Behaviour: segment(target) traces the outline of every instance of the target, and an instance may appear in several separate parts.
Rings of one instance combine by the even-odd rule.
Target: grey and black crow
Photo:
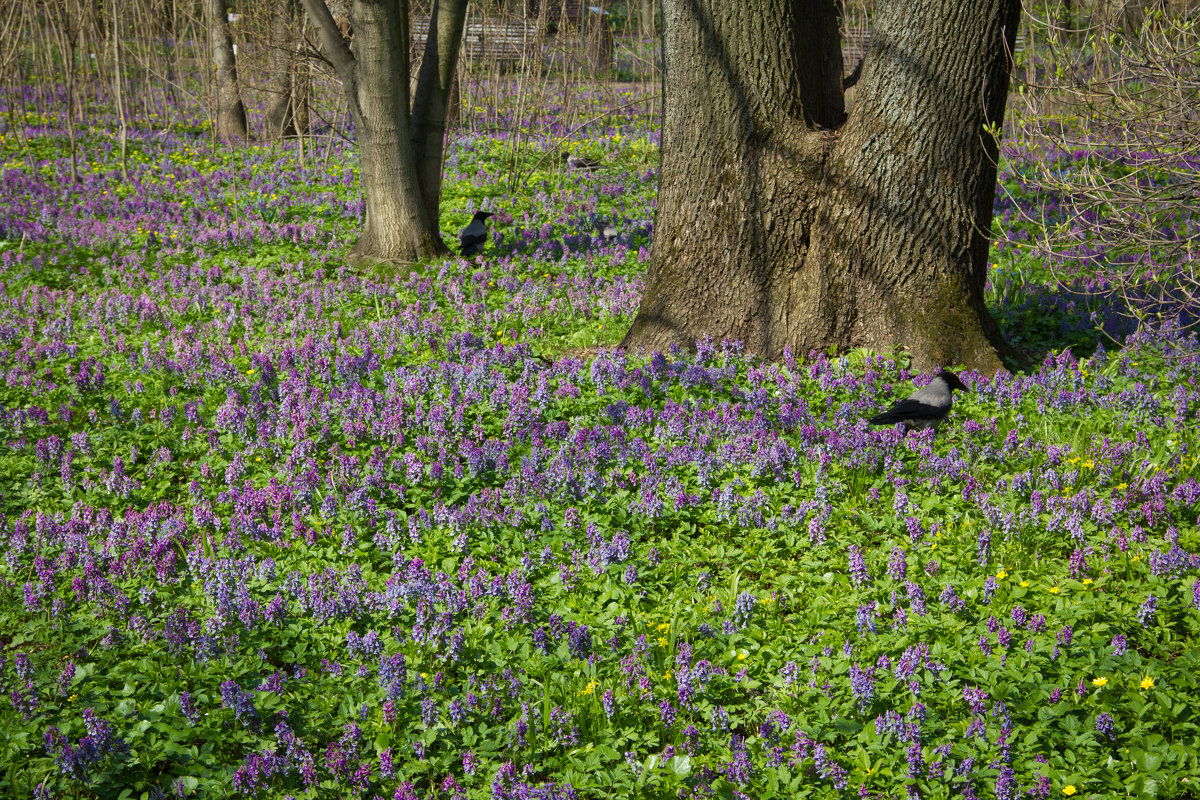
[[[948,414],[952,406],[952,394],[955,389],[969,391],[955,374],[946,370],[941,370],[928,385],[918,390],[907,398],[896,402],[887,410],[870,418],[868,422],[874,425],[893,425],[901,422],[907,430],[921,430],[932,427],[936,428]]]
[[[488,232],[485,221],[494,213],[479,211],[474,214],[471,221],[463,228],[459,235],[460,251],[463,256],[473,256],[481,251],[488,238]]]
[[[562,160],[568,168],[576,170],[589,171],[594,171],[600,167],[600,162],[592,159],[564,152],[562,155]]]
[[[617,240],[619,233],[614,221],[608,220],[597,215],[591,215],[589,218],[590,223],[599,235],[599,239],[605,243],[610,243]]]

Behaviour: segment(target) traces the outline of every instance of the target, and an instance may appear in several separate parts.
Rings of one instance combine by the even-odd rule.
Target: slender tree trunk
[[[228,0],[203,0],[211,53],[214,69],[215,123],[217,137],[226,141],[247,139],[248,134],[246,111],[240,95],[234,47],[228,16]]]
[[[1058,8],[1057,18],[1053,34],[1056,41],[1063,41],[1075,30],[1075,16],[1073,0],[1061,0],[1061,4]]]
[[[639,0],[640,22],[642,35],[653,37],[656,31],[655,18],[655,0]]]
[[[435,224],[440,201],[442,180],[442,160],[446,128],[456,91],[455,71],[463,32],[467,4],[467,0],[440,0],[433,5],[430,23],[430,31],[418,76],[412,111],[412,149],[419,159],[417,164],[422,200],[425,208],[433,209]]]
[[[623,345],[659,349],[709,336],[735,338],[765,358],[829,348],[907,346],[917,367],[961,364],[994,372],[1009,350],[983,304],[997,147],[990,133],[1002,123],[1020,0],[960,3],[943,0],[889,0],[879,4],[852,114],[847,120],[842,97],[842,61],[833,0],[664,0],[666,83],[661,178],[655,235],[641,307]]]
[[[271,94],[266,116],[268,136],[272,138],[290,137],[307,128],[307,94],[299,67],[300,28],[301,18],[296,0],[280,0],[275,7],[272,29],[271,73],[268,80],[268,88]]]
[[[354,0],[351,9],[354,31],[354,53],[323,0],[301,0],[344,87],[360,152],[360,179],[367,208],[363,229],[352,255],[359,258],[409,262],[446,252],[438,226],[442,155],[447,108],[466,11],[467,0],[435,0],[426,52],[410,112],[409,18],[408,5]]]
[[[113,14],[112,29],[111,33],[113,42],[113,80],[115,100],[119,123],[119,136],[120,165],[123,184],[128,182],[127,159],[128,125],[124,99],[124,79],[122,65],[120,41],[121,41],[120,20],[117,0],[112,0],[111,9]]]
[[[78,165],[78,153],[75,110],[78,95],[76,64],[78,29],[73,23],[72,12],[67,0],[49,7],[52,12],[51,21],[58,40],[58,45],[64,68],[64,79],[68,104],[65,115],[65,121],[68,135],[70,162],[70,179],[72,183],[79,183]]]

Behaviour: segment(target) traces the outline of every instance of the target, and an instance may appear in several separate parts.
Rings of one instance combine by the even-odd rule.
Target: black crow
[[[573,155],[567,152],[563,152],[562,159],[566,166],[571,169],[586,171],[593,171],[597,169],[601,166],[600,162],[583,156]]]
[[[921,430],[931,427],[936,428],[951,410],[953,389],[969,391],[955,374],[946,370],[941,370],[928,385],[918,390],[907,398],[896,402],[887,410],[870,418],[868,422],[874,425],[891,425],[902,423],[907,430]]]
[[[468,257],[475,255],[481,251],[488,238],[488,232],[485,221],[494,213],[480,211],[475,213],[471,220],[459,234],[460,248],[461,255]]]

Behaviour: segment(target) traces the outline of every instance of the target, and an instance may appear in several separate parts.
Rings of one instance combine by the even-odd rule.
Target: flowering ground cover
[[[941,434],[869,429],[864,417],[923,380],[891,356],[795,354],[778,364],[757,362],[733,343],[704,343],[695,354],[631,355],[612,350],[636,308],[653,212],[657,141],[631,113],[598,120],[572,146],[606,163],[597,174],[561,173],[547,138],[477,127],[450,148],[442,222],[453,233],[479,208],[495,211],[492,246],[474,261],[453,257],[409,271],[348,269],[344,258],[361,213],[352,148],[314,144],[303,167],[290,145],[213,150],[193,128],[134,133],[127,184],[103,125],[82,138],[82,183],[70,185],[62,129],[32,115],[0,139],[0,260],[4,287],[0,395],[0,797],[494,798],[1195,796],[1200,609],[1197,341],[1168,327],[1127,335],[1116,310],[1038,279],[1004,204],[1037,201],[1020,193],[1021,149],[1011,151],[989,302],[1009,334],[1046,358],[1026,374],[973,375]]]

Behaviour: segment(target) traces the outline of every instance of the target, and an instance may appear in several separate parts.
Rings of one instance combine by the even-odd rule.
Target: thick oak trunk
[[[842,101],[842,61],[833,0],[664,0],[666,88],[660,193],[654,241],[641,308],[623,345],[659,349],[709,336],[738,339],[767,359],[816,349],[905,346],[919,367],[961,364],[994,372],[1007,349],[983,302],[997,147],[990,134],[1002,122],[1019,0],[960,3],[947,0],[891,0],[880,3],[852,114],[847,120]]]
[[[302,1],[341,80],[353,118],[360,156],[360,179],[366,206],[364,226],[351,257],[402,262],[411,262],[446,252],[438,225],[442,157],[448,100],[466,13],[466,0],[437,0],[432,15],[426,62],[418,78],[415,101],[410,111],[409,20],[407,2],[387,2],[383,0],[354,0],[351,6],[353,53],[323,0]]]
[[[245,139],[248,135],[246,111],[240,95],[234,47],[228,19],[228,0],[204,0],[204,10],[209,33],[210,51],[214,67],[215,124],[217,136],[223,140]]]

